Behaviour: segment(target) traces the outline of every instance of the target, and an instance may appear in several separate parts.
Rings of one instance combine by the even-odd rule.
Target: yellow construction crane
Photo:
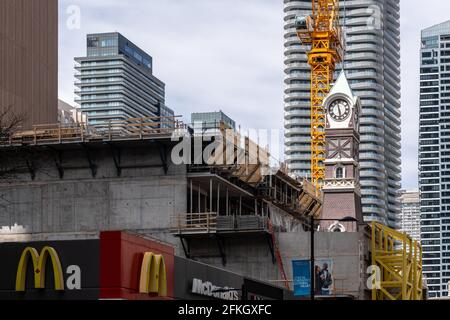
[[[311,148],[312,152],[311,161],[311,179],[318,192],[321,188],[325,175],[324,159],[325,161],[325,139],[326,111],[323,105],[323,101],[330,91],[334,78],[334,72],[337,64],[341,62],[343,58],[343,45],[341,28],[339,20],[339,0],[312,0],[312,15],[305,17],[297,17],[296,22],[297,33],[303,45],[310,45],[310,50],[307,52],[308,56],[308,62],[311,66]]]

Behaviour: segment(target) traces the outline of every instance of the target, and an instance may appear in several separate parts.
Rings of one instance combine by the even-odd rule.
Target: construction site
[[[269,297],[282,299],[420,300],[427,299],[422,277],[422,250],[420,244],[407,236],[378,223],[365,223],[361,208],[361,196],[359,180],[359,122],[360,104],[349,88],[344,71],[337,79],[336,67],[342,60],[345,48],[339,23],[339,0],[312,0],[312,16],[297,18],[296,26],[299,42],[310,47],[308,58],[311,69],[311,179],[298,179],[284,163],[274,162],[269,150],[223,122],[202,123],[200,127],[209,129],[197,131],[197,124],[184,124],[179,117],[150,117],[115,121],[93,126],[85,123],[44,125],[34,126],[31,130],[15,132],[0,142],[0,252],[13,252],[7,246],[27,247],[30,242],[35,247],[61,242],[106,241],[109,232],[120,231],[138,237],[136,243],[149,239],[155,243],[150,249],[156,254],[155,265],[175,274],[164,276],[169,286],[148,286],[124,285],[119,289],[139,300],[144,296],[154,298],[179,298],[197,294],[199,298],[233,299],[235,293],[220,295],[191,288],[196,283],[207,282],[221,288],[232,288],[253,280],[280,294]],[[176,294],[177,260],[184,259],[179,270],[214,268],[194,277]],[[309,293],[298,296],[299,276],[294,261],[308,261]],[[18,290],[15,273],[10,280],[0,280],[0,291],[7,292],[25,291],[25,285],[32,289],[31,275]],[[332,272],[332,283],[317,291],[317,268]],[[16,269],[16,258],[11,257],[11,270]],[[153,255],[145,255],[138,259],[152,261]],[[214,279],[206,279],[222,272],[229,272]],[[88,285],[103,290],[103,283]],[[110,292],[102,298],[117,298]],[[259,293],[260,297],[268,298],[270,293]],[[47,285],[50,292],[54,285],[52,280]],[[56,291],[67,290],[62,284]],[[229,278],[230,283],[217,283]]]
[[[421,297],[420,246],[404,235],[379,225],[368,226],[356,221],[340,222],[343,233],[331,228],[338,221],[322,222],[323,197],[312,183],[293,179],[284,168],[273,170],[262,159],[268,159],[267,151],[260,147],[248,148],[253,142],[246,137],[244,148],[232,142],[233,154],[245,154],[244,164],[222,165],[199,164],[187,165],[172,164],[171,152],[181,138],[196,139],[187,126],[177,120],[171,120],[167,129],[153,119],[132,120],[112,125],[107,130],[93,131],[81,125],[66,127],[36,127],[33,131],[17,133],[2,145],[2,165],[1,200],[0,241],[3,243],[98,239],[101,231],[124,230],[163,241],[174,247],[176,255],[218,267],[281,287],[292,290],[294,285],[291,261],[310,258],[310,234],[311,220],[315,221],[315,258],[331,258],[334,263],[334,297],[358,299],[417,299]],[[368,268],[371,264],[381,267],[381,288],[373,292],[367,288]],[[229,153],[225,150],[221,155],[215,154],[215,160]],[[224,126],[216,128],[225,135]],[[254,155],[247,150],[257,150]]]

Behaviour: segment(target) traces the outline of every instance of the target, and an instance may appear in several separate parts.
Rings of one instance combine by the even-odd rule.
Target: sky
[[[91,33],[118,31],[153,57],[154,75],[166,83],[166,104],[187,121],[191,112],[214,111],[222,110],[244,127],[258,129],[283,129],[284,63],[283,48],[283,0],[104,0],[60,0],[59,57],[59,98],[69,103],[74,104],[74,57],[86,55],[86,34]],[[417,156],[419,111],[419,70],[420,30],[450,19],[450,2],[442,0],[401,0],[401,52],[402,74],[402,186],[408,189],[417,188],[418,162]]]

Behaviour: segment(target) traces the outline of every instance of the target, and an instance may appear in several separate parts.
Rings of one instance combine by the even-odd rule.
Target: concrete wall
[[[172,243],[179,243],[168,232],[171,215],[186,212],[187,202],[186,192],[187,187],[185,166],[175,166],[170,164],[167,176],[162,167],[123,169],[119,178],[109,148],[91,148],[91,156],[97,167],[97,174],[94,179],[88,164],[85,152],[82,148],[62,151],[62,163],[65,168],[64,178],[60,179],[54,160],[49,152],[33,153],[34,165],[36,169],[36,178],[32,180],[29,171],[18,169],[16,173],[7,179],[0,179],[0,241],[16,241],[32,234],[34,238],[54,237],[53,233],[77,233],[70,237],[83,238],[95,237],[99,231],[118,230],[132,230],[161,238]],[[122,149],[121,164],[125,166],[139,165],[141,166],[162,164],[158,149],[147,145],[139,148]],[[25,161],[19,157],[15,160],[19,163]]]
[[[325,258],[333,260],[334,294],[352,296],[358,299],[369,299],[365,286],[367,277],[365,273],[368,266],[368,244],[362,233],[318,233],[315,238],[315,256],[317,260]],[[243,236],[239,238],[222,238],[223,246],[227,261],[225,269],[250,277],[272,283],[279,286],[283,286],[282,278],[278,263],[273,264],[267,237],[261,236]],[[292,260],[310,260],[310,232],[282,232],[277,234],[280,251],[283,260],[283,264],[288,280],[293,280]],[[191,241],[192,253],[195,259],[204,263],[222,267],[222,261],[217,243],[212,239]],[[206,258],[200,256],[213,256]],[[292,281],[290,285],[293,290]]]
[[[221,240],[227,261],[225,266],[223,266],[218,245],[215,239],[192,240],[191,245],[191,252],[195,260],[221,268],[226,269],[244,276],[267,282],[279,279],[278,267],[277,264],[273,264],[267,236],[259,235],[253,235],[243,236],[239,237],[222,237]]]
[[[278,281],[281,277],[278,263],[273,263],[272,254],[269,244],[273,237],[267,233],[255,234],[239,234],[232,236],[220,235],[220,239],[226,258],[226,269],[254,279],[270,282],[277,286],[283,286],[283,283]],[[192,252],[193,258],[204,263],[223,268],[222,258],[220,252],[216,239],[202,239],[198,240],[191,240],[190,247]],[[276,231],[298,233],[305,233],[301,222],[275,206],[271,205],[270,208],[272,223]]]
[[[338,295],[351,295],[358,299],[367,299],[366,285],[366,270],[368,266],[368,243],[363,233],[341,233],[319,232],[315,234],[315,259],[333,259],[334,293]],[[293,279],[292,264],[293,260],[310,260],[310,239],[311,235],[308,231],[304,233],[283,233],[279,234],[279,241],[284,264],[288,279]]]

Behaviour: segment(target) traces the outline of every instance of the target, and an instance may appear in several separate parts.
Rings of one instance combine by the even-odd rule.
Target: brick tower
[[[324,200],[323,219],[336,219],[336,222],[323,222],[321,227],[336,232],[352,232],[357,231],[357,224],[353,222],[340,222],[338,221],[347,218],[357,219],[359,223],[363,222],[359,168],[359,145],[360,141],[359,130],[359,121],[361,106],[359,98],[353,95],[344,72],[343,71],[324,102],[327,114],[326,139],[326,157],[325,164],[326,172],[323,186]]]

